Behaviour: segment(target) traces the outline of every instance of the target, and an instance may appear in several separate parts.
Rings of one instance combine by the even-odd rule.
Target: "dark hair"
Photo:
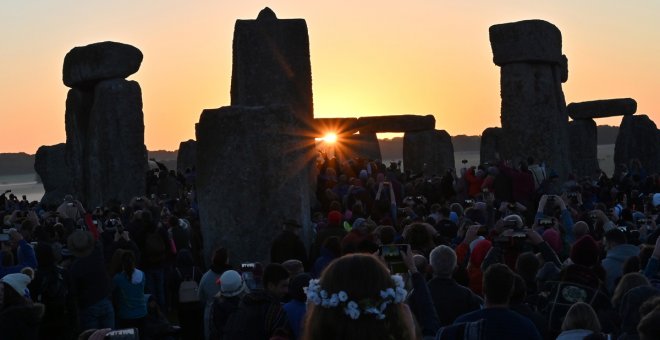
[[[121,260],[122,266],[122,270],[126,275],[130,281],[133,273],[135,269],[135,256],[132,251],[125,251],[122,255]]]
[[[625,232],[617,228],[612,228],[605,233],[604,237],[605,237],[607,242],[613,242],[617,244],[623,244],[627,243],[627,240]]]
[[[380,237],[379,237],[383,245],[384,244],[393,244],[396,236],[396,231],[393,226],[386,225],[381,227],[377,229],[379,229]]]
[[[290,274],[282,264],[276,263],[270,263],[265,267],[263,277],[263,287],[267,288],[269,283],[276,285],[285,279],[289,278]]]
[[[507,304],[509,301],[513,292],[514,284],[514,274],[505,264],[494,264],[487,269],[483,275],[483,292],[486,299],[490,304]]]
[[[328,210],[329,211],[337,211],[341,212],[342,208],[342,206],[340,202],[336,200],[333,200],[330,204]]]
[[[410,225],[406,236],[405,241],[410,244],[412,250],[422,251],[427,254],[429,250],[433,248],[434,244],[432,238],[427,229],[425,225],[421,223],[414,223]]]
[[[227,249],[223,247],[219,247],[219,248],[215,250],[212,256],[212,266],[215,268],[220,268],[226,265],[228,260],[228,253]]]
[[[533,252],[526,252],[519,255],[516,261],[515,268],[517,273],[527,282],[534,282],[538,271],[541,265],[541,263]]]
[[[339,237],[335,236],[332,236],[325,239],[322,245],[322,248],[326,248],[328,250],[332,253],[334,257],[337,257],[341,256],[341,243]]]

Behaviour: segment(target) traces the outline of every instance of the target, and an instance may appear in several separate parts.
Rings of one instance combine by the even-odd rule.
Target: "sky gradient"
[[[437,127],[453,135],[463,134],[478,135],[487,127],[500,126],[499,67],[493,64],[487,29],[494,24],[530,19],[543,19],[556,25],[562,31],[564,52],[569,59],[569,80],[562,85],[567,103],[608,98],[631,97],[638,101],[638,114],[648,114],[656,124],[660,123],[660,24],[660,1],[637,1],[633,3],[610,0],[533,2],[529,1],[442,1],[438,0],[384,1],[308,1],[303,0],[273,1],[244,0],[240,1],[204,0],[189,2],[167,0],[151,1],[118,0],[112,1],[32,0],[28,1],[3,1],[0,5],[0,118],[3,134],[0,152],[25,152],[33,154],[39,146],[65,142],[64,112],[67,87],[62,84],[62,65],[65,54],[74,47],[107,40],[131,44],[143,51],[144,59],[140,71],[128,78],[140,82],[143,95],[145,126],[145,143],[150,150],[176,150],[181,141],[194,138],[194,125],[203,109],[229,105],[233,28],[236,19],[254,19],[262,8],[268,6],[281,18],[304,18],[309,30],[315,117],[341,117],[398,114],[434,114]],[[620,117],[597,120],[597,124],[620,125]]]

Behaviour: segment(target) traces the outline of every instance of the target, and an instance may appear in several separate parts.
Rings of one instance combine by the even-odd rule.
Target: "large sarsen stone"
[[[313,166],[314,156],[314,139],[301,134],[301,124],[290,108],[281,106],[259,107],[230,106],[203,111],[197,129],[197,180],[199,211],[206,258],[210,258],[210,252],[218,246],[227,247],[233,262],[268,261],[270,245],[275,236],[281,231],[282,221],[292,219],[303,225],[303,239],[308,240],[311,236],[309,232],[310,210],[310,170]]]
[[[454,169],[455,167],[453,144],[450,136],[445,130],[425,130],[427,131],[406,132],[404,136],[403,147],[403,161],[405,170],[410,170],[414,173],[423,173],[428,176],[437,175],[441,176],[449,169]]]

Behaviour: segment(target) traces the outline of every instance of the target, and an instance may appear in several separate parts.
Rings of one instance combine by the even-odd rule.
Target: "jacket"
[[[628,258],[639,255],[640,249],[636,246],[629,244],[622,244],[614,247],[608,251],[606,256],[601,263],[606,273],[606,285],[609,292],[613,292],[615,287],[615,281],[622,276],[623,266],[624,263]]]

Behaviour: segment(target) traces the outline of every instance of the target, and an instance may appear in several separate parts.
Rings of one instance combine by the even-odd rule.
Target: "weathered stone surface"
[[[76,89],[72,89],[68,91],[66,102],[65,122],[66,130],[66,152],[65,154],[67,167],[70,172],[70,176],[72,180],[72,192],[79,201],[84,202],[85,183],[88,182],[85,164],[88,139],[88,131],[90,111],[94,100],[94,92],[85,90]]]
[[[120,79],[101,81],[95,88],[94,102],[90,112],[88,131],[87,157],[88,181],[86,188],[86,203],[90,206],[99,205],[111,199],[117,199],[123,202],[128,202],[131,198],[145,194],[145,173],[148,169],[147,160],[147,152],[144,142],[144,129],[141,90],[137,82]]]
[[[233,43],[233,60],[231,90],[231,105],[257,106],[268,105],[287,105],[292,108],[300,120],[305,121],[313,119],[313,109],[311,69],[308,32],[305,20],[301,19],[277,19],[270,9],[265,8],[256,20],[236,20]]]
[[[347,135],[338,140],[339,149],[344,155],[343,159],[351,159],[357,157],[373,160],[381,160],[381,153],[376,133],[360,132],[359,134]]]
[[[358,118],[359,132],[366,132],[379,133],[388,132],[408,132],[429,130],[433,130],[435,127],[435,117],[432,115],[427,115],[423,116],[419,115],[393,115],[391,116],[384,116],[362,117]]]
[[[500,152],[502,159],[514,161],[514,164],[531,156],[537,161],[543,161],[562,178],[566,178],[571,169],[569,151],[568,120],[564,95],[561,89],[561,81],[557,65],[534,63],[514,63],[503,66],[501,72],[501,93],[502,103],[501,110],[502,140]]]
[[[63,67],[63,81],[66,86],[71,87],[83,87],[88,88],[101,80],[116,78],[125,78],[138,71],[143,58],[141,51],[134,46],[115,42],[107,41],[74,48],[66,54]]]
[[[36,151],[34,168],[36,172],[41,178],[45,193],[40,201],[43,206],[52,206],[61,204],[65,195],[72,192],[70,172],[67,169],[65,156],[66,146],[63,142],[52,146],[42,146]]]
[[[490,41],[493,53],[493,60],[496,65],[501,66],[511,63],[522,62],[541,62],[554,63],[558,64],[562,62],[562,38],[560,30],[554,25],[548,22],[541,20],[525,20],[523,21],[494,25],[489,28]]]
[[[630,160],[635,159],[639,159],[643,167],[649,174],[660,171],[660,136],[656,124],[646,115],[629,115],[623,117],[619,130],[615,146],[614,163],[615,161],[615,173],[620,173],[622,164],[629,166]]]
[[[637,109],[637,104],[635,100],[631,98],[618,98],[616,99],[610,99],[570,103],[567,107],[568,115],[573,119],[585,119],[609,117],[623,115],[621,116],[633,115]]]
[[[268,260],[270,244],[281,228],[281,223],[287,219],[293,219],[303,225],[303,239],[310,240],[310,173],[315,157],[314,140],[299,133],[302,127],[295,113],[287,107],[251,107],[229,106],[202,112],[197,130],[197,183],[200,219],[204,240],[205,258],[210,258],[210,253],[217,245],[227,247],[234,263]]]
[[[591,119],[580,119],[569,122],[569,131],[572,172],[578,177],[591,176],[599,169],[599,165],[597,155],[597,127],[595,121]]]
[[[144,131],[141,92],[138,82],[119,79],[100,81],[94,88],[93,92],[74,89],[70,90],[67,98],[66,123],[67,135],[66,160],[73,182],[74,195],[88,207],[94,207],[114,198],[127,203],[132,197],[145,194],[145,178],[144,174],[147,169],[147,153],[144,144]]]
[[[497,155],[500,151],[500,141],[501,137],[502,129],[497,127],[492,127],[484,130],[481,136],[480,155],[480,164],[491,163],[497,163]]]
[[[423,173],[428,176],[437,175],[442,175],[449,169],[455,169],[454,152],[450,134],[443,130],[425,130],[427,131],[406,132],[404,136],[403,147],[403,158],[404,168],[415,173]]]
[[[178,149],[177,158],[177,172],[184,173],[187,168],[191,169],[195,167],[197,162],[197,142],[191,139],[190,140],[181,142]]]

